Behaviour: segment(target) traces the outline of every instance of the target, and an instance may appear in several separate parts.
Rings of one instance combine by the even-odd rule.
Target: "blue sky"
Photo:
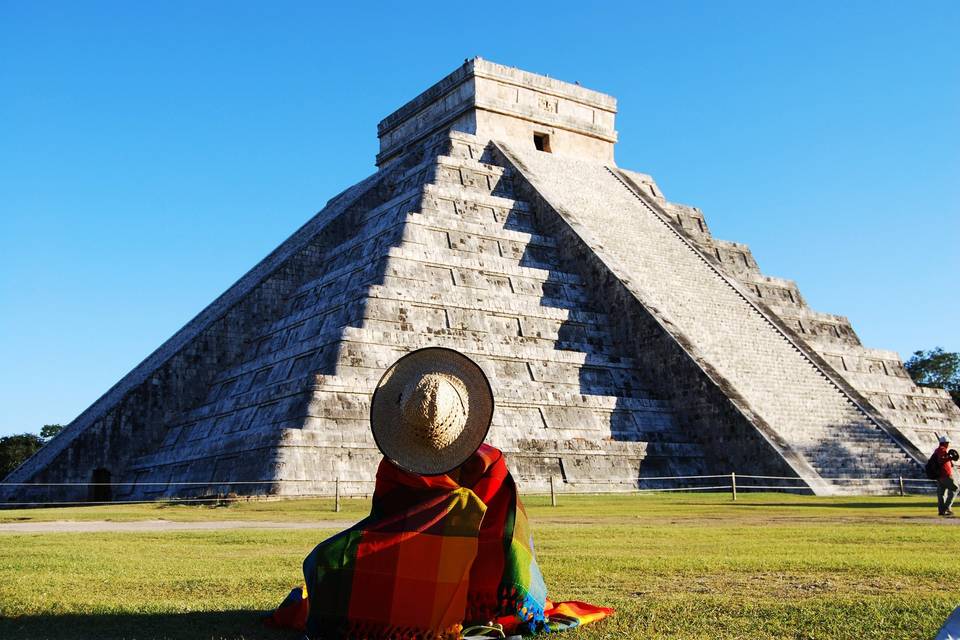
[[[749,243],[765,273],[795,279],[813,308],[849,316],[866,345],[903,353],[937,346],[960,351],[960,300],[955,291],[960,262],[960,2],[631,2],[594,8],[591,3],[467,3],[37,2],[0,0],[0,434],[38,430],[42,424],[71,420],[336,194],[373,171],[378,120],[474,55],[609,92],[619,99],[617,162],[627,168],[652,173],[670,199],[702,207],[716,237]]]

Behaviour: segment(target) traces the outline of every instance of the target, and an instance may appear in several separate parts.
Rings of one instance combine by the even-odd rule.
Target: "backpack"
[[[927,479],[935,480],[939,479],[940,473],[940,466],[936,454],[933,454],[928,460],[924,468]]]

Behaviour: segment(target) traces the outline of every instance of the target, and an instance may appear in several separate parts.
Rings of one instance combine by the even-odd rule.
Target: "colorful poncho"
[[[595,621],[612,613],[610,609],[573,602],[553,604],[546,597],[546,587],[536,561],[529,523],[500,451],[484,444],[468,461],[449,475],[423,476],[404,471],[384,460],[378,470],[371,514],[357,524],[318,545],[303,562],[306,594],[296,588],[269,620],[275,625],[305,629],[315,639],[387,640],[456,640],[476,627],[501,627],[506,635],[556,631]]]

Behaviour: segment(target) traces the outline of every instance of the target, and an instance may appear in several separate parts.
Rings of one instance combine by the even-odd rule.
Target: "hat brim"
[[[376,445],[387,459],[402,469],[423,475],[440,475],[450,472],[465,462],[482,444],[489,430],[494,408],[493,393],[487,377],[479,365],[466,356],[454,350],[440,347],[428,347],[406,354],[387,369],[376,386],[371,400],[370,423]],[[464,428],[453,442],[440,449],[419,443],[404,432],[402,421],[401,395],[408,382],[429,373],[440,373],[454,376],[462,382],[468,396],[467,401],[468,409]]]

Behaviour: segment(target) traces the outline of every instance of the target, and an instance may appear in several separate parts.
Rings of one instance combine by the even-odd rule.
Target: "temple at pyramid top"
[[[478,57],[472,59],[382,120],[377,127],[380,144],[377,165],[382,168],[403,154],[405,150],[437,132],[451,130],[475,135],[479,138],[508,142],[521,149],[547,151],[555,154],[612,163],[617,133],[614,128],[617,103],[614,97],[570,83],[491,62]]]

